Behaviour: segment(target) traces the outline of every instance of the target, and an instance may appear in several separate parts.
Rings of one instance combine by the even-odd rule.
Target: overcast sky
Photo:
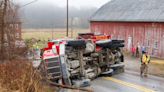
[[[90,7],[97,7],[97,8],[101,7],[101,6],[111,0],[69,0],[69,5],[77,8]],[[33,5],[38,4],[53,4],[57,6],[64,7],[66,6],[66,0],[38,0],[37,2],[33,3]],[[31,1],[32,1],[34,0],[17,0],[19,3],[21,1],[21,5],[25,4]]]

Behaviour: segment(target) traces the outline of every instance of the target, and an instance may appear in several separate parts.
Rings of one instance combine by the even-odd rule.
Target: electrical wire
[[[38,1],[39,0],[36,0],[32,1],[26,4],[21,6],[20,8],[22,8],[29,5],[34,3]]]

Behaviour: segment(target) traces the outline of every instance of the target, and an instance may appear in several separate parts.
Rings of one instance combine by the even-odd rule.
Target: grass
[[[27,39],[34,38],[42,40],[46,40],[54,38],[53,39],[59,38],[63,38],[66,37],[66,33],[65,29],[23,29],[22,32],[23,30],[22,35],[23,39]],[[78,33],[82,33],[89,32],[89,29],[74,29],[72,33],[72,31],[69,31],[69,37],[74,38],[76,38],[78,34]]]

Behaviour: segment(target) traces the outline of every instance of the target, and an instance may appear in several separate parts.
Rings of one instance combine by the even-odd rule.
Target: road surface
[[[164,92],[164,60],[162,61],[152,60],[152,61],[149,66],[149,71],[148,71],[150,75],[146,78],[141,78],[139,73],[140,69],[140,59],[138,59],[130,57],[125,57],[125,69],[126,69],[124,73],[112,76],[113,77],[104,77],[98,78],[92,81],[91,88],[95,92]],[[59,91],[62,92],[82,92],[84,91],[68,90],[70,91],[66,90],[68,91]],[[162,77],[157,77],[157,76],[161,76]],[[156,76],[151,76],[154,75]]]
[[[97,79],[92,82],[92,86],[91,87],[93,88],[94,92],[164,92],[164,86],[163,88],[164,82],[164,78],[152,76],[150,75],[146,78],[141,78],[139,74],[140,73],[129,71],[125,71],[125,73],[120,74],[112,76],[113,77],[102,77]]]

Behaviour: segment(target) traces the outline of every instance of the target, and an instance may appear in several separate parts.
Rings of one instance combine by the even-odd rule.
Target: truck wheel
[[[124,47],[126,45],[122,44],[113,44],[110,46],[108,47],[115,48]]]
[[[115,44],[120,43],[124,43],[126,41],[122,40],[112,40],[112,43],[117,43]]]
[[[68,41],[67,46],[78,47],[86,48],[86,42],[83,40],[74,40],[72,41]]]
[[[110,42],[107,42],[103,43],[97,43],[96,45],[103,48],[113,48],[124,47],[124,44],[122,43],[116,43]]]
[[[107,48],[111,46],[112,44],[112,42],[106,42],[102,43],[96,43],[96,45],[103,48]]]

